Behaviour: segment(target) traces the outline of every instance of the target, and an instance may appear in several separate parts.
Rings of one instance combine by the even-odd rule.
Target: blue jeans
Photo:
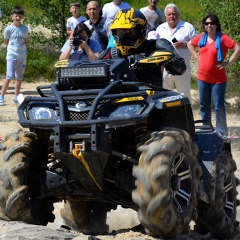
[[[219,84],[214,84],[206,83],[200,80],[198,80],[198,86],[200,101],[200,111],[202,119],[202,120],[206,120],[211,122],[211,97],[213,97],[214,106],[216,118],[216,131],[222,133],[220,134],[226,135],[228,134],[225,105],[224,106],[226,88],[227,86],[227,82]]]

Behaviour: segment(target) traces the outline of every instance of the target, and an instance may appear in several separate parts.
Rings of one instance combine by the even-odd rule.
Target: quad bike
[[[213,128],[210,122],[194,121],[190,102],[185,96],[139,80],[135,74],[140,68],[151,72],[153,68],[169,67],[178,57],[172,47],[166,44],[166,49],[157,50],[149,56],[138,56],[130,65],[128,59],[111,59],[75,62],[64,60],[56,63],[57,73],[56,82],[48,86],[36,87],[40,97],[26,97],[18,108],[19,122],[24,129],[29,129],[6,135],[0,143],[0,215],[2,219],[44,225],[54,221],[53,204],[63,200],[67,202],[62,214],[66,222],[85,232],[101,233],[109,231],[106,222],[107,212],[119,205],[138,211],[138,218],[148,234],[168,238],[188,232],[190,221],[195,220],[195,230],[203,234],[211,232],[212,236],[226,239],[233,235],[237,224],[236,219],[236,178],[234,174],[237,166],[232,158],[230,143],[225,141]]]

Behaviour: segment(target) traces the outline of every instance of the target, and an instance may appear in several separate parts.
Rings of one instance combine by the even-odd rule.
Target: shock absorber
[[[50,169],[52,169],[57,166],[58,163],[59,165],[59,162],[54,155],[52,151],[53,149],[53,147],[49,147],[48,152],[49,150],[48,158],[48,162],[47,167]]]
[[[146,140],[145,136],[147,132],[148,128],[147,130],[147,122],[145,119],[145,121],[134,125],[135,129],[134,132],[135,136],[136,148],[137,149],[143,144],[144,144]]]

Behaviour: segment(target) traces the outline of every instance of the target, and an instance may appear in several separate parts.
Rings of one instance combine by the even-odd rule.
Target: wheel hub
[[[171,187],[173,190],[174,191],[178,191],[180,189],[181,183],[180,177],[176,174],[174,174],[171,178]]]

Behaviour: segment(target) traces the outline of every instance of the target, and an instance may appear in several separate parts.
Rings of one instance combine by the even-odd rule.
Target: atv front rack
[[[100,89],[80,90],[82,89],[61,91],[58,90],[58,85],[52,83],[51,88],[52,96],[44,97],[26,97],[23,102],[18,108],[19,122],[23,127],[53,127],[60,124],[63,127],[70,127],[75,126],[84,127],[82,126],[88,127],[94,124],[102,125],[109,124],[131,124],[142,121],[148,116],[155,104],[152,98],[148,95],[147,91],[161,91],[161,94],[159,93],[162,97],[167,97],[169,91],[156,86],[139,82],[131,82],[115,81],[109,85],[104,89]],[[109,116],[98,118],[96,117],[99,110],[108,102],[112,104],[117,99],[119,100],[124,99],[131,99],[133,100],[128,102],[134,102],[134,98],[137,102],[143,102],[143,109],[141,113],[136,115],[119,117],[110,119]],[[34,107],[39,107],[37,106],[52,108],[57,111],[59,115],[59,119],[40,120],[31,118],[31,115],[25,115]],[[130,91],[121,93],[114,93],[114,90],[121,87],[126,87]],[[80,115],[84,114],[85,118],[76,119],[70,115],[75,111],[75,115]],[[79,103],[80,105],[86,102],[87,106],[78,108],[74,107]],[[47,88],[45,85],[44,90],[45,92]],[[141,97],[142,100],[136,100]],[[70,104],[73,107],[69,107]]]

